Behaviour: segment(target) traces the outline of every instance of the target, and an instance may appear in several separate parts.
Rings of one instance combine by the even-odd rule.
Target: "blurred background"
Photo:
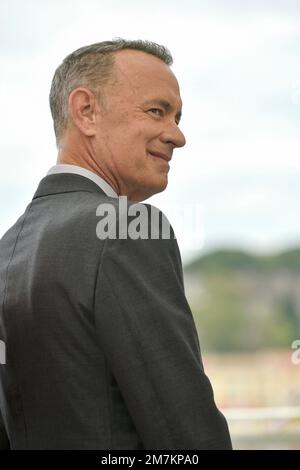
[[[167,190],[147,201],[163,210],[174,227],[184,263],[186,293],[192,309],[200,340],[205,368],[213,384],[216,401],[228,420],[235,449],[300,449],[300,219],[297,215],[300,195],[300,60],[300,0],[217,0],[153,1],[122,0],[2,0],[0,4],[0,97],[1,107],[0,238],[26,208],[41,178],[56,161],[56,150],[48,99],[51,80],[56,68],[67,54],[82,46],[116,37],[147,39],[166,45],[174,57],[173,70],[179,80],[183,102],[182,128],[188,144],[174,153]]]

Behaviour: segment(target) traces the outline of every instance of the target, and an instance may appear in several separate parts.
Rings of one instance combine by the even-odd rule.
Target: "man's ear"
[[[69,114],[74,125],[86,136],[94,136],[96,132],[96,97],[94,93],[90,90],[84,87],[78,87],[71,92],[69,96],[68,102],[69,110]]]

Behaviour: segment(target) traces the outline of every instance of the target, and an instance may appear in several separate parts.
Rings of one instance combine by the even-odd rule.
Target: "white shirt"
[[[112,197],[118,198],[117,194],[109,184],[101,177],[95,173],[85,168],[78,166],[70,164],[57,164],[50,168],[47,175],[60,173],[71,173],[80,175],[85,177],[91,180],[99,186],[104,192],[107,196]]]

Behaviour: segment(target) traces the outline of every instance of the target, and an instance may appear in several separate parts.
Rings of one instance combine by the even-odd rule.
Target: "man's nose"
[[[173,145],[174,149],[176,147],[182,147],[186,144],[186,140],[184,135],[182,131],[181,131],[176,123],[172,124],[163,132],[161,137],[164,143],[168,143]]]

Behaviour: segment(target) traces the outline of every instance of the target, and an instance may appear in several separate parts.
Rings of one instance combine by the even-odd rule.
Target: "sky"
[[[246,1],[221,0],[217,1],[186,0],[182,2],[153,0],[149,2],[112,0],[0,0],[0,55],[1,63],[0,86],[1,111],[0,116],[1,133],[0,146],[1,171],[0,178],[0,238],[23,212],[30,201],[40,180],[55,163],[57,153],[48,99],[51,81],[56,68],[67,54],[82,46],[117,37],[129,39],[146,39],[166,45],[174,57],[173,70],[179,82],[183,104],[183,113],[180,127],[186,137],[186,147],[174,151],[167,190],[146,200],[164,211],[175,229],[183,261],[220,247],[240,248],[253,252],[274,252],[300,245],[300,220],[298,216],[300,195],[300,0]]]

